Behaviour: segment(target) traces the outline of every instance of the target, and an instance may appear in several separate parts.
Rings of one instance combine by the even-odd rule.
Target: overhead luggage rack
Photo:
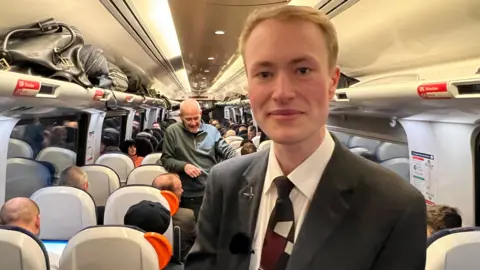
[[[118,105],[130,107],[148,106],[151,107],[165,107],[165,102],[161,99],[149,97],[145,97],[129,93],[114,91],[108,89],[96,88],[84,88],[78,84],[57,80],[36,76],[0,70],[0,98],[6,98],[7,102],[2,104],[9,104],[12,106],[17,106],[19,102],[24,104],[39,106],[68,107],[75,108],[96,107],[100,108],[105,106],[105,102],[116,100]]]

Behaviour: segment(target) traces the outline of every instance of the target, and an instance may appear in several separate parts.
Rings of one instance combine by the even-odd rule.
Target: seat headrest
[[[95,164],[103,165],[109,167],[117,173],[119,177],[121,182],[125,183],[129,174],[135,167],[133,162],[131,158],[127,155],[123,153],[107,153],[102,155],[96,160]]]
[[[340,143],[346,146],[347,146],[349,141],[352,136],[341,132],[334,131],[330,131],[330,133],[334,135],[338,140]]]
[[[175,200],[173,198],[169,197],[169,200],[162,194],[163,192],[151,186],[145,185],[129,185],[120,188],[112,193],[109,197],[105,206],[104,221],[104,225],[123,225],[125,215],[130,207],[144,200],[160,203],[172,213],[175,213],[178,208],[178,203],[177,205],[177,209],[170,207],[169,201]],[[170,221],[170,225],[165,234],[164,234],[171,243],[173,243],[173,227]],[[176,205],[173,202],[172,205]]]
[[[59,175],[57,175],[67,168],[76,164],[77,154],[73,151],[68,149],[57,147],[47,147],[40,151],[37,156],[35,160],[41,161],[45,161],[49,162],[56,167],[57,178]]]
[[[7,158],[33,158],[33,150],[31,146],[27,143],[21,140],[10,138],[9,140]]]
[[[162,154],[163,153],[152,153],[148,155],[143,159],[143,160],[141,164],[144,165],[152,164],[152,165],[156,164],[159,159],[161,158]]]
[[[377,160],[380,162],[391,159],[398,158],[408,158],[409,156],[408,150],[408,146],[406,145],[397,144],[388,142],[384,142],[377,148],[376,152]]]
[[[95,226],[84,229],[73,237],[67,245],[60,260],[60,269],[65,270],[90,269],[115,270],[132,270],[130,269],[146,270],[163,269],[168,263],[172,255],[172,247],[164,237],[158,234],[146,232],[129,226]]]
[[[106,166],[102,165],[86,165],[80,168],[87,173],[88,177],[89,184],[88,191],[93,198],[97,206],[104,206],[109,195],[114,191],[120,187],[120,179],[117,173],[110,168]]]
[[[478,251],[480,247],[480,228],[463,228],[449,229],[438,232],[429,238],[429,245],[427,249],[427,253],[426,270],[434,270],[438,269],[453,270],[461,269],[464,270],[469,270],[480,269],[480,262],[478,259]]]
[[[41,227],[40,238],[51,240],[67,240],[84,228],[97,224],[96,211],[96,206],[91,196],[86,192],[77,188],[62,186],[54,186],[40,189],[31,196],[31,199],[36,202],[40,209],[41,217]]]
[[[142,165],[132,170],[128,176],[127,181],[127,185],[139,184],[150,185],[156,177],[167,172],[162,166],[156,165]]]
[[[268,140],[261,142],[258,148],[258,152],[259,151],[265,150],[270,148],[271,146],[272,141],[271,140]]]
[[[37,237],[27,230],[16,226],[4,226],[0,226],[0,269],[17,270],[49,270],[50,266],[48,253],[43,244]]]

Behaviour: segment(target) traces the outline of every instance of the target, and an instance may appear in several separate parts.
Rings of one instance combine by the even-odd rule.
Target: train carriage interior
[[[165,269],[173,257],[181,261],[180,230],[171,223],[165,233],[151,233],[125,224],[123,220],[128,208],[146,199],[162,204],[173,216],[179,204],[172,194],[163,193],[151,187],[155,177],[168,172],[160,162],[166,127],[181,121],[179,108],[182,101],[193,97],[201,104],[203,122],[214,125],[228,143],[239,155],[268,150],[272,142],[257,123],[249,102],[247,77],[237,45],[245,19],[254,9],[282,5],[311,6],[327,14],[337,30],[340,49],[338,60],[341,78],[330,107],[327,128],[338,142],[353,153],[397,174],[424,194],[426,206],[447,205],[458,209],[462,217],[462,229],[431,240],[427,249],[426,269],[480,269],[480,260],[471,249],[480,247],[480,38],[480,1],[474,0],[157,0],[1,0],[0,6],[0,205],[17,197],[28,197],[37,204],[41,214],[39,235],[2,224],[0,228],[0,269],[49,269],[48,256],[58,256],[61,269],[80,269],[91,261],[90,255],[96,254],[102,269]],[[88,189],[63,187],[61,179],[72,166],[78,166],[88,178]],[[125,256],[112,255],[106,247],[114,242]],[[249,140],[253,146],[245,147],[245,140]],[[19,260],[14,250],[23,253]],[[137,151],[131,155],[132,144]]]

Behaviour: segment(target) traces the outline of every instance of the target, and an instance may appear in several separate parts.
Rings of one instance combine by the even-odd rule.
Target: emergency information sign
[[[434,200],[436,196],[437,192],[437,184],[435,180],[431,177],[434,166],[434,155],[430,154],[413,151],[411,151],[411,176],[412,174],[411,182],[417,189],[421,191],[425,198],[427,204],[434,204]]]

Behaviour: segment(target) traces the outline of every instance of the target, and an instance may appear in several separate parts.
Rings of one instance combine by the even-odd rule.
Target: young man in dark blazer
[[[211,170],[199,216],[196,242],[187,258],[186,269],[291,270],[321,269],[326,270],[398,270],[423,270],[425,265],[426,247],[426,223],[425,202],[422,194],[394,173],[374,163],[353,154],[330,135],[325,126],[329,110],[329,102],[334,96],[340,73],[337,64],[338,46],[336,33],[333,25],[326,16],[313,8],[287,5],[271,9],[258,11],[250,16],[240,38],[240,48],[247,73],[249,97],[252,110],[258,124],[273,142],[271,149],[222,162]]]

